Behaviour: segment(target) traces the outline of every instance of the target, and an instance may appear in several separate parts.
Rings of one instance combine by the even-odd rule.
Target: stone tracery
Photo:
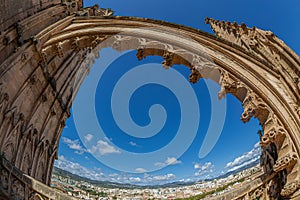
[[[251,29],[242,24],[221,22],[211,19],[206,20],[220,38],[213,37],[189,28],[147,19],[114,17],[107,19],[114,13],[109,9],[101,9],[97,6],[82,9],[82,2],[78,0],[58,2],[55,9],[59,14],[56,19],[45,20],[45,24],[33,34],[29,30],[24,28],[28,21],[18,23],[11,29],[3,29],[4,33],[0,38],[3,42],[0,47],[8,58],[0,56],[1,63],[0,68],[0,121],[1,127],[0,148],[5,154],[6,159],[25,173],[42,182],[48,184],[54,159],[57,155],[58,141],[74,97],[84,77],[90,68],[96,53],[102,48],[111,47],[118,51],[137,49],[137,59],[141,60],[150,55],[157,55],[164,58],[162,65],[167,69],[175,64],[182,64],[190,68],[191,74],[189,78],[192,83],[196,83],[200,78],[210,78],[221,85],[221,89],[217,97],[222,98],[231,93],[241,101],[244,108],[241,120],[245,122],[249,121],[252,116],[260,120],[263,130],[260,143],[263,149],[262,162],[267,174],[277,173],[277,178],[271,179],[251,193],[253,197],[263,197],[268,186],[273,196],[279,195],[291,197],[300,188],[299,179],[299,156],[300,150],[298,136],[300,128],[299,111],[299,76],[300,64],[299,57],[271,32],[261,30],[255,27]],[[7,191],[9,185],[13,186],[10,196],[24,193],[24,184],[9,178],[5,167],[0,167],[2,190]],[[30,96],[26,106],[18,103],[23,100],[25,96]],[[22,66],[24,77],[18,75],[18,65]],[[163,37],[162,31],[167,32],[172,40]],[[36,89],[31,93],[26,90],[29,86]],[[280,176],[284,180],[284,186],[281,190]],[[109,31],[102,27],[109,22]],[[271,91],[269,96],[262,95],[267,91]],[[36,18],[44,15],[39,11]],[[177,34],[177,29],[182,29],[181,34]],[[195,41],[183,40],[192,37]],[[176,38],[181,38],[181,43],[177,42]],[[74,80],[77,74],[80,80]],[[12,79],[16,75],[20,80]],[[237,46],[230,46],[229,41]],[[131,27],[133,31],[126,32]],[[94,18],[88,16],[99,16]]]

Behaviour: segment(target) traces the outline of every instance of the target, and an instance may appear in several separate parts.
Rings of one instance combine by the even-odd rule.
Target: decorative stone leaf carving
[[[261,118],[258,116],[262,116],[265,114],[260,112],[268,112],[267,107],[267,106],[264,101],[253,92],[250,90],[249,89],[245,98],[242,103],[243,107],[244,107],[244,111],[241,116],[241,120],[244,122],[248,122],[252,117],[257,117],[262,122],[265,120]]]
[[[64,51],[62,46],[62,42],[60,42],[56,44],[57,55],[61,58],[64,57]]]
[[[262,186],[258,188],[253,192],[252,196],[251,194],[251,199],[257,199],[258,198],[259,199],[264,197],[264,192],[265,188]]]
[[[162,64],[164,68],[164,69],[168,69],[173,65],[173,61],[174,53],[172,52],[166,51],[165,50],[163,55],[164,61],[163,60]]]
[[[263,125],[264,130],[264,134],[261,139],[261,145],[265,146],[270,144],[272,142],[276,142],[278,145],[283,142],[283,140],[286,135],[286,131],[282,125],[281,124],[276,115],[272,112],[270,112],[270,113],[267,120]]]
[[[199,71],[194,67],[191,69],[191,74],[189,76],[189,81],[193,83],[199,82],[198,81],[201,77],[201,75]]]
[[[300,186],[299,184],[299,180],[296,180],[290,183],[285,185],[281,192],[281,195],[284,196],[289,196],[293,194]]]
[[[293,152],[294,153],[290,153],[278,159],[273,167],[273,170],[276,172],[278,172],[284,169],[291,167],[291,166],[295,165],[298,159],[297,154]]]

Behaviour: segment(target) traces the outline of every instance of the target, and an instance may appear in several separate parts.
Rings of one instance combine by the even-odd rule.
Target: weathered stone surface
[[[207,19],[218,37],[190,28],[170,23],[142,18],[126,17],[112,17],[113,11],[95,6],[83,9],[81,0],[62,1],[50,0],[41,1],[25,0],[21,2],[4,0],[5,5],[0,14],[0,71],[0,151],[5,158],[0,164],[1,194],[22,199],[43,197],[60,199],[44,184],[49,184],[54,160],[57,156],[57,147],[66,118],[70,116],[70,109],[75,95],[99,51],[103,48],[110,47],[118,51],[137,49],[137,57],[139,61],[149,55],[156,55],[164,58],[162,65],[167,69],[178,63],[186,66],[192,71],[188,79],[194,84],[201,78],[209,78],[221,85],[221,91],[217,94],[220,99],[230,93],[240,100],[244,109],[240,120],[247,122],[253,117],[258,118],[262,126],[261,136],[262,156],[261,161],[265,173],[259,186],[249,186],[246,193],[241,187],[242,196],[249,198],[263,197],[278,198],[282,195],[295,198],[299,190],[299,162],[300,148],[299,90],[300,58],[272,33],[255,28],[251,29],[242,24],[220,22],[212,19]],[[33,194],[27,194],[24,187],[32,188]],[[14,178],[8,177],[13,169]],[[33,182],[29,176],[37,180]],[[17,7],[18,11],[12,10]]]
[[[24,175],[23,172],[18,169],[14,166],[9,163],[3,156],[0,156],[0,199],[23,199],[34,200],[39,199],[37,200],[44,199],[70,200],[75,199],[67,195],[40,182],[27,175]]]

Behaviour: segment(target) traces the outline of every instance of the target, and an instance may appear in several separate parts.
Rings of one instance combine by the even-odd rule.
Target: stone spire
[[[241,47],[248,52],[254,55],[262,61],[263,59],[272,65],[268,65],[269,69],[275,73],[284,77],[287,71],[289,75],[286,80],[289,87],[293,88],[294,94],[294,100],[299,102],[300,96],[300,85],[299,68],[294,68],[290,66],[300,66],[300,59],[298,55],[294,52],[281,40],[277,37],[270,31],[266,31],[259,29],[255,27],[249,28],[244,22],[240,25],[236,22],[228,22],[216,20],[210,18],[205,19],[206,24],[210,24],[211,27],[217,36]]]
[[[205,20],[206,24],[210,24],[210,25],[212,29],[218,37],[222,38],[238,45],[249,51],[255,51],[256,46],[260,46],[258,45],[264,46],[265,43],[269,42],[274,36],[274,34],[270,31],[265,31],[255,28],[257,27],[253,27],[251,28],[247,27],[245,23],[243,23],[240,25],[236,22],[230,23],[232,22],[227,22],[223,21],[215,20],[211,18],[206,18]]]

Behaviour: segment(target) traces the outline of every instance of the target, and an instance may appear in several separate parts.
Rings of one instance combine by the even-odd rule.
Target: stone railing
[[[60,191],[50,187],[34,179],[27,175],[23,174],[20,170],[15,167],[2,156],[0,156],[0,200],[4,199],[21,200],[46,200],[50,199],[61,200],[70,200],[75,199],[65,194]]]

